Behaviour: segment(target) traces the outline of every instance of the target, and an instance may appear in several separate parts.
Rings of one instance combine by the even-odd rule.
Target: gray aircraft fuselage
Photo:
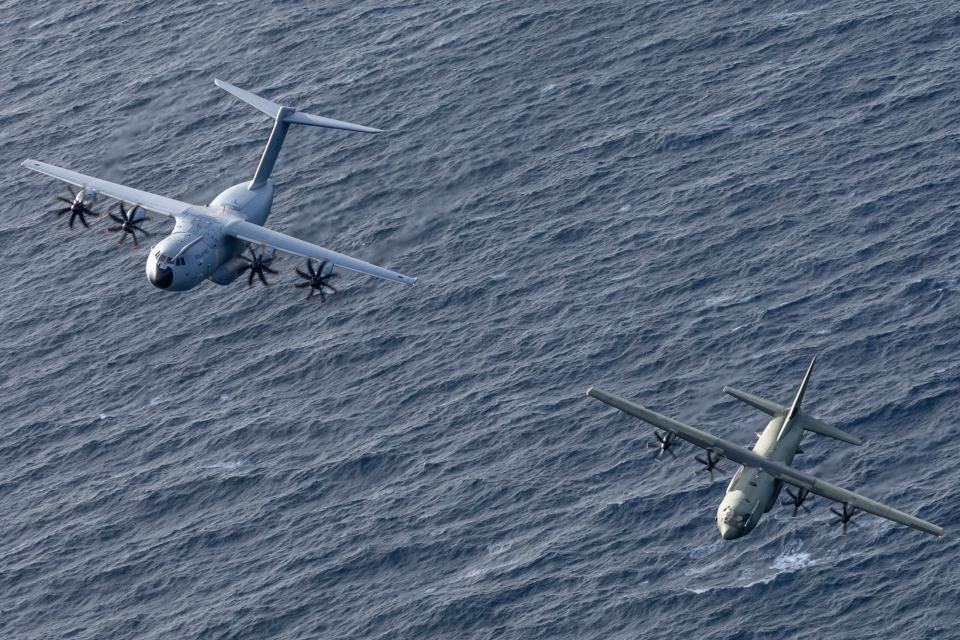
[[[208,217],[191,216],[178,218],[172,231],[168,236],[152,247],[146,261],[146,273],[149,280],[156,287],[173,291],[183,291],[191,289],[207,279],[222,285],[228,284],[237,278],[244,261],[238,257],[244,251],[245,243],[222,233],[223,226]],[[260,225],[264,223],[269,215],[273,199],[273,184],[268,179],[264,184],[252,190],[250,181],[232,186],[221,193],[210,203],[209,208],[219,213]]]
[[[729,483],[726,494],[717,511],[717,524],[723,539],[729,540],[741,537],[754,529],[764,513],[770,510],[775,504],[783,484],[761,469],[740,466]],[[789,465],[798,451],[804,428],[796,423],[788,424],[786,432],[781,436],[780,432],[787,415],[786,411],[770,420],[752,449],[757,455]]]
[[[790,466],[796,454],[801,453],[800,442],[805,432],[809,431],[854,445],[862,444],[859,438],[800,410],[801,404],[817,358],[813,358],[791,404],[784,405],[729,386],[724,386],[722,391],[772,417],[754,446],[747,448],[655,412],[643,406],[593,387],[587,389],[587,395],[664,431],[656,434],[658,445],[649,445],[659,449],[658,461],[677,437],[705,451],[708,457],[695,456],[695,460],[700,463],[712,474],[718,460],[727,459],[740,465],[730,482],[717,512],[717,526],[723,539],[730,540],[742,537],[754,529],[764,514],[775,505],[783,484],[792,486],[787,490],[791,499],[782,503],[794,506],[794,516],[799,508],[808,510],[804,503],[814,494],[842,504],[843,510],[829,509],[836,519],[828,524],[842,524],[844,532],[852,516],[858,511],[867,512],[939,537],[944,535],[943,528],[867,497],[795,469]]]

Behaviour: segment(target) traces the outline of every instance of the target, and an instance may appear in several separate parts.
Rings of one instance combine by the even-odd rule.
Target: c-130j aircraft
[[[175,225],[171,233],[151,249],[146,264],[146,273],[150,282],[158,288],[174,291],[189,290],[207,279],[223,286],[249,271],[248,284],[257,276],[266,285],[265,273],[277,273],[270,266],[278,251],[307,258],[306,271],[295,270],[304,281],[294,285],[300,288],[309,287],[308,298],[316,291],[323,302],[326,291],[337,291],[328,281],[338,275],[332,272],[335,266],[412,286],[416,279],[263,227],[271,209],[274,190],[270,176],[290,124],[299,124],[366,133],[379,133],[378,129],[313,115],[272,102],[220,80],[215,80],[215,84],[252,106],[274,118],[274,125],[253,179],[233,186],[222,192],[207,206],[194,205],[92,177],[31,159],[25,160],[23,166],[81,188],[72,198],[60,197],[63,207],[54,213],[61,215],[69,213],[69,225],[72,229],[76,220],[87,228],[86,217],[101,215],[91,208],[102,195],[120,201],[119,214],[108,214],[116,224],[107,231],[121,232],[120,242],[129,234],[137,244],[137,232],[146,233],[138,224],[147,218],[137,216],[144,209],[174,219]],[[257,253],[253,247],[270,247],[273,254]],[[242,254],[249,247],[250,257]],[[315,268],[313,258],[321,262]]]
[[[664,430],[665,434],[656,434],[658,444],[649,445],[658,449],[657,459],[670,450],[677,437],[706,450],[706,457],[695,457],[712,476],[722,457],[741,464],[729,484],[724,498],[717,511],[717,523],[722,539],[729,540],[744,536],[755,528],[763,515],[775,505],[783,484],[792,485],[797,490],[787,489],[791,499],[783,501],[781,505],[793,507],[793,516],[800,507],[808,511],[806,504],[812,493],[842,503],[842,511],[831,506],[831,511],[836,517],[829,525],[842,524],[844,533],[854,514],[859,509],[940,537],[944,536],[944,530],[940,527],[792,468],[790,464],[800,449],[800,441],[805,431],[810,431],[856,445],[862,444],[859,439],[804,412],[800,408],[815,362],[815,357],[811,362],[791,405],[786,406],[731,387],[724,387],[722,391],[773,417],[750,450],[652,411],[642,406],[595,388],[588,389],[587,394],[626,413]]]

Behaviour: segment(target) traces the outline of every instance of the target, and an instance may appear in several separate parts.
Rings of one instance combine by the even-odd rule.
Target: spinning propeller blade
[[[847,503],[843,503],[843,507],[842,512],[837,510],[834,506],[829,509],[838,518],[828,523],[828,526],[833,526],[837,524],[842,524],[843,534],[846,535],[848,523],[856,525],[856,523],[851,521],[853,517],[858,511],[856,507],[849,507]]]
[[[676,458],[676,454],[672,451],[672,447],[676,445],[677,443],[673,433],[667,432],[662,435],[658,432],[655,432],[654,434],[659,444],[650,443],[646,444],[648,448],[656,448],[658,451],[654,459],[657,462],[661,461],[664,453],[668,453],[674,458]]]
[[[700,456],[695,456],[695,460],[705,466],[703,469],[698,469],[695,473],[709,472],[711,484],[714,480],[714,470],[722,471],[722,467],[717,466],[722,457],[713,453],[712,451],[708,451],[706,459]]]
[[[797,516],[798,509],[803,508],[806,513],[810,513],[809,507],[805,505],[805,502],[812,502],[813,498],[809,491],[801,488],[798,492],[794,492],[790,487],[785,490],[791,499],[781,501],[781,506],[793,506],[793,516]]]
[[[312,259],[307,259],[306,265],[307,274],[299,268],[295,268],[295,272],[305,281],[294,284],[295,288],[310,288],[304,302],[308,302],[316,291],[319,295],[322,303],[326,301],[325,289],[329,290],[335,294],[339,291],[328,282],[339,275],[333,272],[334,267],[333,263],[325,260],[320,263],[319,267],[315,267]]]
[[[66,185],[64,185],[67,192],[72,197],[57,196],[56,199],[67,206],[51,211],[59,217],[69,212],[70,214],[68,225],[69,229],[74,229],[74,223],[78,220],[86,228],[90,227],[85,216],[98,217],[100,214],[90,208],[96,199],[96,195],[91,196],[83,189],[75,193]]]
[[[247,280],[248,286],[252,286],[255,277],[259,278],[264,286],[271,286],[265,277],[265,273],[275,274],[279,273],[271,267],[276,255],[276,249],[269,255],[262,253],[258,254],[250,244],[247,248],[250,254],[250,258],[242,254],[237,256],[247,262],[239,271],[239,276],[248,271],[250,272]]]
[[[138,246],[138,241],[137,232],[142,233],[145,237],[151,234],[139,226],[139,223],[149,220],[137,204],[127,210],[123,202],[118,203],[119,215],[112,212],[108,212],[109,216],[116,224],[106,229],[109,233],[122,232],[117,243],[118,245],[123,243],[128,234],[132,237],[134,246]],[[143,215],[138,216],[138,212]]]

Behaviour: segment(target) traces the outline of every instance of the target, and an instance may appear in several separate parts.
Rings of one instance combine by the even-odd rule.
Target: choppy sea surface
[[[4,193],[0,229],[0,638],[633,638],[950,638],[958,627],[960,245],[960,8],[947,1],[691,2],[341,2],[68,3],[4,0],[0,2],[0,148]],[[149,245],[117,247],[102,223],[72,232],[50,213],[61,185],[18,166],[27,156],[199,204],[252,175],[271,125],[266,117],[213,86],[214,76],[307,111],[388,129],[377,137],[301,127],[291,131],[274,175],[277,193],[269,226],[421,278],[413,290],[346,272],[328,304],[302,304],[288,257],[272,287],[206,284],[179,295],[152,288],[143,271]],[[713,520],[731,468],[712,484],[695,470],[690,446],[674,462],[652,463],[652,429],[583,395],[592,384],[747,445],[766,417],[720,393],[726,383],[787,403],[814,354],[820,357],[804,408],[865,440],[860,448],[808,434],[797,467],[946,527],[943,541],[864,514],[845,536],[830,527],[826,500],[796,519],[779,506],[745,539],[723,542]]]

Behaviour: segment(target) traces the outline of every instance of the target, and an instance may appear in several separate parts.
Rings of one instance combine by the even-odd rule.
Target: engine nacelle
[[[212,272],[208,279],[213,282],[219,285],[227,285],[233,282],[240,274],[240,269],[245,266],[250,266],[248,262],[237,256],[229,259]]]

